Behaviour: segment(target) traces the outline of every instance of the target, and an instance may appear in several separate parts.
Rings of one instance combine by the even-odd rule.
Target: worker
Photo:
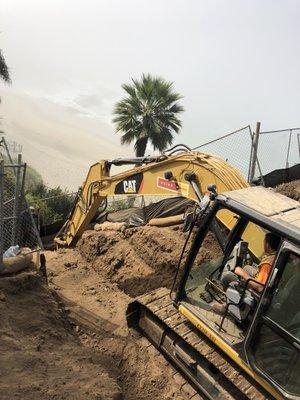
[[[227,271],[222,275],[221,280],[225,288],[232,287],[239,287],[244,284],[250,279],[247,287],[255,290],[258,292],[262,292],[271,270],[275,257],[278,248],[280,244],[281,238],[276,235],[272,233],[266,233],[264,240],[264,253],[257,268],[250,265],[246,265],[243,267],[237,266],[234,270],[234,272],[230,271]],[[213,310],[219,314],[223,314],[226,308],[225,304],[218,304],[218,303],[213,306]]]
[[[276,235],[272,233],[266,233],[264,240],[264,253],[257,268],[250,265],[246,265],[243,267],[236,267],[234,272],[229,271],[224,273],[221,280],[226,288],[231,284],[235,285],[239,282],[239,278],[246,282],[249,279],[254,279],[255,281],[249,281],[249,287],[261,292],[265,284],[269,275],[273,263],[275,258],[275,255],[280,244],[281,238]]]
[[[29,247],[31,248],[35,242],[36,238],[36,233],[33,226],[33,223],[36,224],[38,220],[37,221],[38,215],[34,207],[30,206],[29,208],[25,208],[20,214],[20,219],[19,217],[20,225],[20,236],[19,241],[20,245],[25,247]]]

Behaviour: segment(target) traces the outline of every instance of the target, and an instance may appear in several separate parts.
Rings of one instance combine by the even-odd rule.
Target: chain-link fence
[[[32,206],[32,214],[34,217],[38,229],[42,238],[47,237],[53,235],[58,232],[67,219],[75,199],[77,193],[62,193],[64,194],[55,195],[47,197],[41,198],[31,199],[30,203]]]
[[[259,134],[257,158],[258,158],[260,162],[261,170],[264,175],[274,170],[292,167],[300,162],[300,128],[294,128],[290,129],[286,129],[270,131],[260,132]],[[256,169],[256,177],[260,174]]]
[[[239,170],[250,183],[256,178],[260,178],[256,181],[264,184],[264,176],[275,170],[289,168],[299,164],[300,160],[300,128],[285,129],[272,131],[260,132],[260,123],[257,123],[255,132],[252,132],[250,125],[220,137],[196,147],[192,150],[198,149],[201,151],[217,155],[224,159]]]
[[[142,195],[134,195],[130,196],[126,195],[122,196],[123,195],[120,195],[116,196],[108,196],[107,200],[107,204],[106,211],[111,212],[117,211],[121,210],[135,207],[140,208],[144,207],[146,205],[145,201],[145,197]]]
[[[26,164],[22,162],[21,155],[18,156],[18,162],[13,162],[7,147],[1,143],[0,156],[0,263],[3,264],[3,255],[8,248],[17,245],[28,248],[32,251],[39,251],[42,247],[41,242],[34,218],[25,198],[24,190],[26,174]]]
[[[242,128],[225,135],[196,147],[192,150],[198,150],[216,155],[224,159],[229,163],[236,168],[243,174],[246,179],[248,179],[249,173],[249,166],[252,149],[252,133],[250,125]]]
[[[143,208],[149,205],[166,199],[166,196],[146,195],[119,195],[115,196],[107,196],[107,207],[105,208],[105,212],[113,212],[131,208]],[[173,196],[176,197],[178,196]]]
[[[5,152],[6,156],[10,156],[13,158],[19,154],[21,154],[23,150],[23,146],[18,143],[15,141],[9,141],[4,138],[4,136],[2,136],[2,138],[0,140],[0,146]],[[5,133],[2,131],[0,131],[1,134]]]
[[[23,149],[22,145],[21,145],[14,141],[6,141],[7,146],[8,150],[11,155],[16,155],[21,154]]]

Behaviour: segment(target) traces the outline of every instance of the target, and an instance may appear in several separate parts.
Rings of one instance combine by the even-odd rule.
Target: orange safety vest
[[[260,283],[263,284],[265,284],[267,280],[271,270],[275,257],[275,253],[271,253],[273,254],[270,254],[263,256],[260,263],[258,267],[258,271],[254,278]]]

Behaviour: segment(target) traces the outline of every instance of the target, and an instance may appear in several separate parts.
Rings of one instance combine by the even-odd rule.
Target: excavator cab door
[[[275,387],[281,392],[284,398],[295,399],[300,399],[300,289],[300,248],[286,241],[282,246],[273,266],[272,270],[261,299],[260,304],[254,317],[245,342],[245,353],[252,368],[257,371],[262,375]]]

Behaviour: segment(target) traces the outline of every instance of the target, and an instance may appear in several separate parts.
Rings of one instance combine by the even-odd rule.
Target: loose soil
[[[274,190],[284,195],[294,199],[298,201],[300,201],[300,180],[296,180],[291,182],[282,184],[277,186]]]
[[[116,379],[124,399],[134,400],[141,399],[173,399],[182,400],[186,398],[185,391],[189,389],[180,376],[152,346],[143,338],[138,335],[128,331],[125,319],[125,313],[127,305],[135,296],[145,293],[162,286],[170,287],[173,281],[175,269],[186,237],[178,227],[166,228],[149,227],[127,229],[124,233],[113,231],[87,231],[80,240],[75,249],[66,249],[46,254],[48,262],[49,285],[61,296],[81,306],[100,321],[100,331],[94,332],[88,327],[80,326],[79,331],[79,337],[83,345],[93,349],[111,360],[111,365],[115,366],[118,372]]]
[[[93,351],[89,348],[82,346],[80,339],[69,322],[65,310],[59,304],[54,296],[36,272],[24,272],[14,277],[0,279],[0,311],[1,315],[0,338],[1,369],[0,380],[0,400],[23,399],[76,399],[80,400],[85,398],[94,399],[121,399],[121,390],[114,376],[115,372],[110,359],[106,356]]]
[[[33,270],[0,280],[0,310],[1,314],[0,339],[1,356],[0,399],[14,399],[91,399],[138,400],[170,399],[183,400],[191,388],[157,351],[143,338],[127,329],[125,318],[126,307],[133,297],[161,286],[171,286],[185,236],[178,227],[167,228],[144,227],[127,230],[123,233],[112,231],[97,232],[93,231],[86,232],[75,248],[46,252],[48,276],[48,286],[38,272]],[[75,315],[79,308],[88,318],[80,323]]]

